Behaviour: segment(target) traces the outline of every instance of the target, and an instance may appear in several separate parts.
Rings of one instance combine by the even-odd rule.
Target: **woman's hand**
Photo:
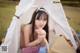
[[[44,30],[41,28],[37,29],[35,31],[37,34],[39,39],[42,40],[46,37],[46,34],[45,30]]]
[[[46,34],[45,30],[44,30],[40,28],[38,29],[36,29],[35,32],[37,33],[38,37],[36,40],[31,42],[26,45],[26,47],[38,45],[39,44],[43,42],[41,41],[44,41],[45,36],[46,38]]]
[[[39,35],[46,35],[45,29],[44,31],[42,28],[38,28],[40,29],[36,29],[35,32]]]

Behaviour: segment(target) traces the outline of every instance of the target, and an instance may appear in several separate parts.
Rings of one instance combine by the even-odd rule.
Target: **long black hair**
[[[46,10],[44,8],[40,8],[40,9],[44,9],[42,10],[40,10],[36,9],[33,14],[32,17],[32,18],[29,24],[32,24],[32,37],[34,41],[34,32],[35,22],[35,18],[39,19],[41,15],[42,17],[42,15],[46,16],[47,22],[43,29],[46,31],[46,39],[48,40],[49,31],[48,28],[48,17],[49,17],[47,13],[44,11],[43,10]]]

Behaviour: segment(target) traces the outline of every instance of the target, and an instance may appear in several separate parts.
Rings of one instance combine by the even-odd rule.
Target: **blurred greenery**
[[[14,17],[15,10],[15,6],[18,4],[14,2],[12,3],[0,3],[0,37],[5,36],[6,32],[7,32],[7,28],[8,28],[12,20],[13,15]]]
[[[73,7],[69,6],[65,6],[63,7],[65,12],[66,16],[70,18],[70,20],[68,20],[70,25],[76,32],[80,32],[80,7]]]

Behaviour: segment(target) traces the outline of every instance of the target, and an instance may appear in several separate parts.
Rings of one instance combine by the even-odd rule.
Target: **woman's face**
[[[41,15],[39,19],[35,19],[35,26],[38,28],[44,28],[47,22],[47,18],[43,15],[42,16]]]

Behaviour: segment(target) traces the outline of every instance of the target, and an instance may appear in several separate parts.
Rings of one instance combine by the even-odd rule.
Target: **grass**
[[[15,5],[16,7],[17,3],[0,3],[0,36],[5,36],[6,32],[7,32],[7,28],[8,28],[12,20],[13,15],[14,17],[15,9]]]
[[[76,32],[80,32],[80,7],[76,7],[64,6],[64,9],[66,16],[70,18],[69,23],[72,28],[76,30]]]

